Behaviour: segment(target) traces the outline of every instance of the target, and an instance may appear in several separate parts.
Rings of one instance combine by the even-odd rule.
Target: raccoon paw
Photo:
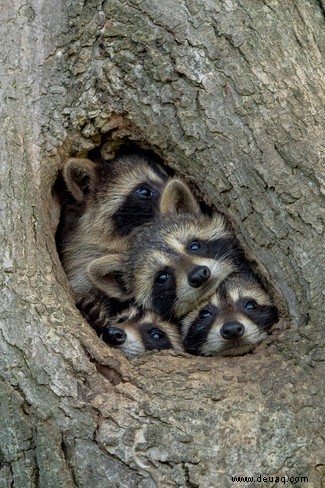
[[[103,308],[101,303],[97,300],[89,297],[83,297],[77,301],[76,305],[79,310],[83,316],[88,322],[92,328],[96,331],[98,335],[101,334],[102,329],[107,326],[107,323],[105,315],[103,312]]]

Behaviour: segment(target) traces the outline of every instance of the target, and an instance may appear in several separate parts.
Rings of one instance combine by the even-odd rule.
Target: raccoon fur
[[[84,316],[96,331],[100,338],[109,345],[122,351],[129,359],[140,355],[147,351],[169,349],[180,351],[184,350],[182,346],[178,329],[176,325],[165,321],[155,313],[149,311],[145,311],[135,306],[127,306],[121,313],[114,317],[109,317],[105,301],[96,300],[92,302],[88,298],[82,307]]]
[[[102,256],[108,252],[127,250],[129,237],[133,229],[151,220],[157,211],[158,203],[162,190],[168,180],[168,176],[162,167],[151,159],[144,153],[135,153],[130,155],[121,155],[110,161],[99,161],[95,162],[88,159],[76,158],[69,159],[64,168],[63,176],[72,200],[67,202],[63,207],[61,223],[57,235],[58,248],[61,259],[71,285],[77,296],[85,296],[94,289],[86,273],[87,265],[93,260]]]
[[[91,263],[88,268],[90,278],[97,287],[113,297],[133,297],[136,303],[159,314],[167,320],[174,320],[183,316],[213,294],[220,283],[232,273],[248,268],[248,264],[235,236],[228,228],[222,215],[217,213],[211,216],[202,213],[197,202],[187,186],[182,181],[174,179],[165,186],[160,200],[159,211],[153,221],[140,227],[132,234],[128,252],[124,254],[108,255]]]
[[[186,351],[194,355],[213,356],[239,355],[254,349],[267,335],[268,330],[279,320],[278,310],[257,277],[252,273],[236,273],[227,278],[219,287],[212,297],[199,307],[189,313],[182,321],[182,341]]]

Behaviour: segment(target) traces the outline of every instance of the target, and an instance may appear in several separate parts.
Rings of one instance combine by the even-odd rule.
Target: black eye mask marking
[[[277,307],[270,305],[259,305],[255,300],[245,299],[241,306],[244,314],[251,320],[260,328],[266,330],[268,329],[277,322],[278,322],[279,318]]]
[[[151,297],[152,305],[153,310],[161,315],[164,319],[171,319],[173,312],[173,308],[177,298],[176,289],[176,280],[173,272],[170,268],[166,268],[160,272],[156,276],[156,280],[153,285],[152,293]],[[163,275],[167,279],[163,279]]]
[[[145,349],[149,351],[154,350],[159,350],[170,349],[173,347],[171,342],[166,333],[161,329],[160,329],[158,325],[151,323],[141,324],[141,330],[140,330]]]
[[[217,315],[218,315],[218,308],[210,303],[208,306],[200,310],[197,316],[191,325],[183,342],[186,351],[191,354],[196,355],[200,354],[202,346],[206,341],[209,333]]]
[[[202,309],[199,313],[200,314],[198,316],[199,320],[204,320],[210,318],[212,315],[212,311],[208,309]]]
[[[188,243],[187,248],[189,253],[194,253],[199,256],[216,260],[225,259],[231,260],[239,270],[243,271],[248,267],[248,263],[244,255],[243,251],[240,247],[239,242],[234,236],[229,238],[222,238],[214,240],[207,240],[193,239]]]
[[[156,210],[158,206],[159,192],[148,184],[143,183],[127,195],[122,205],[118,209],[112,217],[115,232],[122,236],[126,236],[135,228],[151,220],[156,213]]]

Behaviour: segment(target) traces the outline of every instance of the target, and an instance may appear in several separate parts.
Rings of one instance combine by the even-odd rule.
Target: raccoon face
[[[76,201],[84,203],[84,219],[94,231],[98,230],[102,235],[114,233],[121,236],[126,236],[136,227],[146,222],[152,218],[157,208],[161,190],[169,178],[162,168],[146,159],[135,156],[118,157],[112,161],[94,163],[90,160],[73,158],[68,161],[64,170],[65,181]]]
[[[273,304],[270,297],[253,274],[243,273],[237,273],[224,281],[210,300],[200,307],[188,314],[182,321],[182,339],[186,351],[192,354],[207,356],[217,356],[238,355],[248,352],[258,345],[267,335],[267,331],[279,320],[277,308]]]
[[[110,326],[104,329],[101,336],[106,343],[111,346],[120,349],[129,358],[137,357],[147,351],[168,349],[183,350],[177,328],[175,325],[165,322],[157,315],[151,312],[146,311],[142,311],[136,307],[131,307],[111,321]]]
[[[143,229],[139,231],[130,244],[130,258],[127,266],[130,271],[129,278],[136,301],[166,318],[181,317],[197,306],[208,297],[212,295],[214,291],[225,278],[247,264],[236,238],[226,228],[225,222],[222,216],[218,215],[210,217],[200,214],[195,215],[185,214],[180,214],[176,216],[157,219],[153,224],[152,234]]]
[[[127,236],[137,227],[151,220],[157,211],[161,192],[167,181],[167,175],[157,167],[142,164],[128,169],[121,167],[115,180],[103,194],[99,193],[97,201],[99,208],[99,214],[105,222],[111,218],[113,232],[119,236]]]
[[[70,158],[64,169],[64,176],[67,186],[75,200],[74,213],[70,219],[68,206],[65,216],[66,226],[62,225],[61,248],[63,265],[73,288],[76,293],[81,294],[88,293],[91,287],[86,274],[86,268],[89,262],[115,250],[121,251],[127,249],[129,236],[133,229],[151,220],[157,211],[161,192],[168,179],[167,175],[161,167],[142,157],[135,155],[119,157],[112,161],[96,163],[87,159]]]

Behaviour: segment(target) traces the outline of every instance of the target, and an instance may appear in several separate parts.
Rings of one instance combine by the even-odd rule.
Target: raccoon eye
[[[247,300],[244,302],[244,306],[245,310],[255,310],[257,308],[257,304],[255,300]]]
[[[199,313],[199,319],[205,319],[211,316],[212,314],[212,312],[208,309],[202,309]]]
[[[169,274],[166,272],[160,272],[156,277],[155,282],[160,285],[165,283],[169,278]]]
[[[153,191],[150,187],[146,185],[141,185],[136,191],[137,194],[140,198],[145,199],[151,199],[153,196]]]
[[[200,242],[196,241],[192,241],[189,245],[189,250],[193,252],[194,252],[198,251],[201,247],[201,246]]]
[[[159,340],[163,338],[164,337],[164,333],[161,330],[157,329],[152,329],[150,332],[150,336],[154,341]]]

